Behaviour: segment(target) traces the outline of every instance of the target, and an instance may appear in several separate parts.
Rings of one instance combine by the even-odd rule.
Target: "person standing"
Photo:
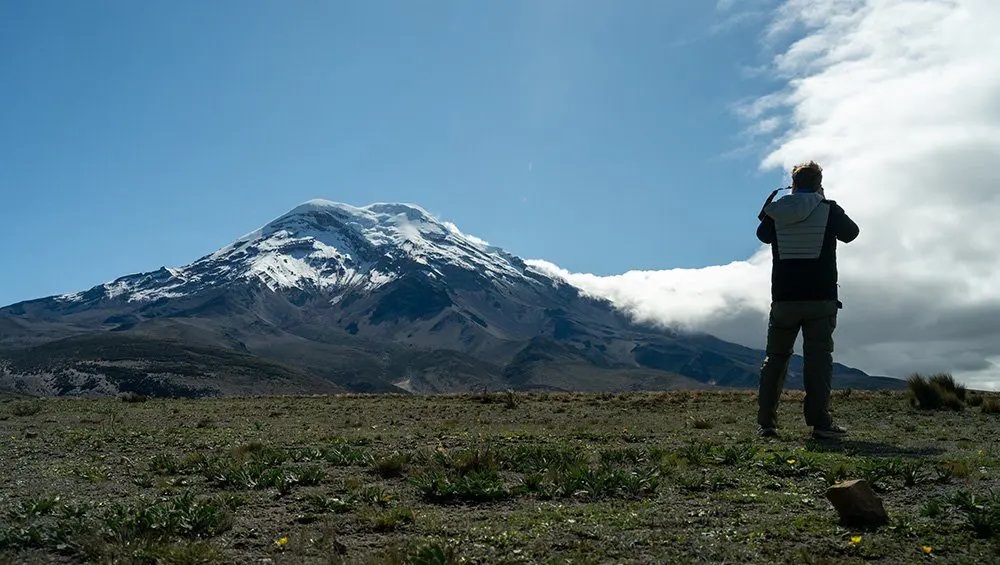
[[[838,298],[837,241],[848,243],[858,238],[859,228],[836,202],[826,199],[822,182],[822,167],[811,160],[792,169],[792,194],[774,201],[777,190],[770,195],[759,216],[760,223],[756,233],[760,241],[772,247],[771,305],[767,334],[766,357],[761,367],[758,397],[758,422],[760,436],[777,437],[777,411],[795,341],[800,331],[803,335],[804,379],[805,396],[803,406],[806,424],[812,427],[813,438],[834,439],[845,435],[847,430],[834,422],[830,409],[834,343],[833,336],[841,303]]]

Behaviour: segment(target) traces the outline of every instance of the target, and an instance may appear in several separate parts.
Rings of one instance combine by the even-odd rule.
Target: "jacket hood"
[[[793,193],[769,204],[765,209],[765,213],[773,219],[777,225],[787,225],[797,223],[806,220],[825,198],[821,193]]]

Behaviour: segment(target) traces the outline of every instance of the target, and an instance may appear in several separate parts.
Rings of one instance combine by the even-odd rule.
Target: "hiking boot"
[[[848,431],[847,429],[839,425],[831,423],[829,426],[821,428],[818,427],[814,427],[812,433],[812,437],[816,439],[839,439],[847,435]]]
[[[765,438],[779,438],[777,431],[774,427],[760,427],[758,430],[758,436]]]

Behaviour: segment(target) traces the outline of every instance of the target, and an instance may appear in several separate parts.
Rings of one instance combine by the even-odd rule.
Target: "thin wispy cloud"
[[[779,0],[717,0],[715,8],[716,12],[723,14],[764,11],[777,5]]]
[[[794,40],[773,59],[770,72],[786,81],[786,87],[742,106],[749,133],[768,137],[773,144],[761,167],[786,170],[796,162],[814,158],[824,165],[828,198],[836,199],[861,226],[861,238],[840,250],[841,292],[844,305],[837,332],[837,359],[875,373],[903,376],[916,371],[952,371],[971,384],[1000,389],[1000,249],[993,243],[1000,240],[1000,151],[1000,49],[1000,3],[990,0],[788,0],[772,11],[766,34],[791,36]],[[717,267],[627,273],[609,278],[566,272],[551,264],[536,263],[537,267],[557,273],[589,292],[605,296],[640,319],[712,333],[751,346],[762,347],[768,302],[769,250],[761,249],[752,258]],[[719,1],[718,10],[736,9],[737,2]]]
[[[710,27],[710,33],[714,35],[723,33],[743,25],[766,21],[769,16],[771,10],[778,0],[718,0],[715,9],[720,18]]]

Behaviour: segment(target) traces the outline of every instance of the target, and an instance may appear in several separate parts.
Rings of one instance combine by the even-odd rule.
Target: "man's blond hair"
[[[793,167],[791,175],[793,191],[815,192],[821,190],[822,186],[822,167],[814,161],[810,161],[799,164]]]

